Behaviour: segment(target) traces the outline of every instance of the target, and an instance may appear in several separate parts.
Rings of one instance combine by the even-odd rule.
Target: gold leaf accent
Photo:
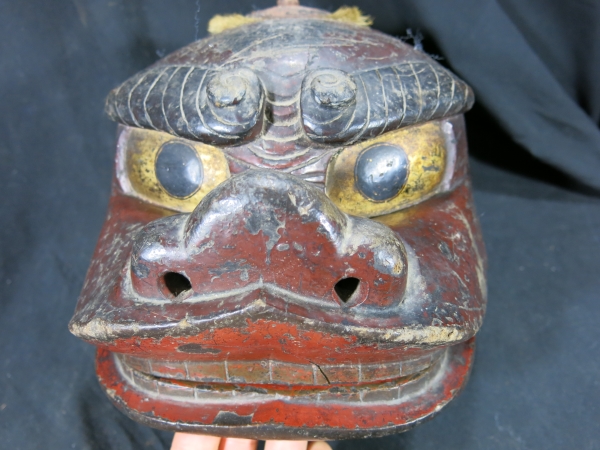
[[[375,217],[395,212],[429,198],[437,192],[446,170],[446,144],[441,122],[437,121],[389,132],[367,141],[344,148],[332,158],[328,165],[326,176],[326,192],[329,197],[340,209],[348,214],[364,217]],[[397,145],[405,151],[409,161],[408,177],[406,183],[395,197],[382,201],[373,201],[360,192],[356,185],[355,172],[357,161],[362,152],[375,144],[382,143]]]

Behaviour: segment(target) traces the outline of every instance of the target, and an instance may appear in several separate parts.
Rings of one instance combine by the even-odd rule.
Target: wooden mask
[[[463,113],[473,105],[472,91],[464,82],[412,46],[332,13],[297,6],[280,6],[238,18],[239,24],[184,47],[136,75],[111,92],[107,101],[107,113],[119,123],[115,172],[109,211],[70,328],[73,334],[98,347],[97,372],[102,386],[112,401],[133,419],[157,428],[259,439],[335,439],[376,436],[403,431],[434,415],[463,388],[472,365],[475,335],[482,323],[486,303],[485,254],[467,172],[467,148]]]

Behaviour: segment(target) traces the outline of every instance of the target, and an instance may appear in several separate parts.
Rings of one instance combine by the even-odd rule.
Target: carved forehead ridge
[[[461,113],[470,108],[473,102],[472,92],[466,84],[429,57],[401,41],[367,28],[328,20],[310,18],[302,20],[269,19],[247,24],[190,44],[137,74],[111,92],[107,100],[107,112],[116,121],[132,126],[159,130],[190,139],[217,144],[234,144],[242,142],[260,122],[266,100],[277,103],[279,98],[302,100],[302,117],[308,137],[318,142],[353,142],[405,126]],[[338,98],[336,92],[328,92],[328,83],[336,85],[344,99]],[[324,129],[318,124],[328,123],[334,120],[333,129]],[[222,81],[223,77],[230,78],[229,84]]]

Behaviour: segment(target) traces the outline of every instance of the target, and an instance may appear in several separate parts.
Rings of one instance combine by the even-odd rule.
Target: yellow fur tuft
[[[329,18],[335,20],[354,24],[360,26],[370,26],[374,23],[372,17],[367,15],[363,15],[359,8],[355,6],[351,7],[347,6],[342,6],[337,10],[333,13],[329,15]]]
[[[208,32],[211,34],[217,34],[227,30],[251,23],[261,19],[244,16],[240,14],[231,14],[229,15],[216,15],[208,22]],[[363,15],[358,7],[341,6],[337,11],[326,16],[329,19],[354,24],[360,26],[371,26],[374,20],[368,15]]]
[[[211,34],[217,34],[229,29],[235,28],[239,26],[254,22],[258,19],[244,16],[240,14],[232,14],[230,15],[216,15],[209,21],[208,26],[208,32]]]

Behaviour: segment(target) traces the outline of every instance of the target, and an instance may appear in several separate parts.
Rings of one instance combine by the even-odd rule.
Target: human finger
[[[220,437],[202,435],[177,432],[174,436],[171,447],[171,450],[218,450],[221,439]]]
[[[257,440],[246,439],[234,438],[223,438],[219,447],[219,450],[256,450],[258,442]]]
[[[323,441],[313,441],[308,444],[307,450],[332,450],[332,448],[327,442]]]
[[[296,441],[274,440],[267,440],[265,444],[264,450],[307,450],[308,441]]]

